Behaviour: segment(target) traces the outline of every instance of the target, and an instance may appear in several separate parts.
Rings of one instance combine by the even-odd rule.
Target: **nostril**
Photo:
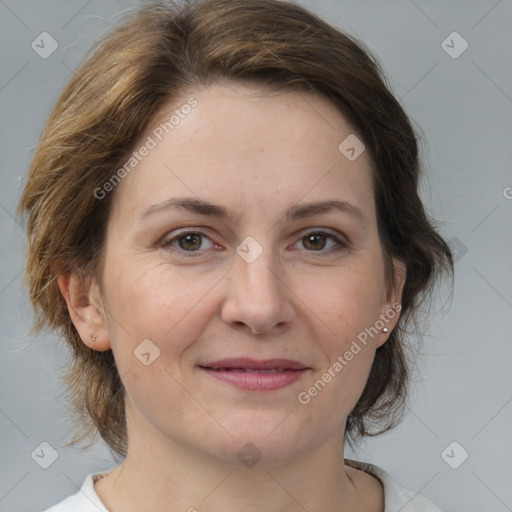
[[[233,321],[232,324],[235,328],[240,329],[248,329],[252,332],[254,333],[254,332],[247,324],[242,321]]]

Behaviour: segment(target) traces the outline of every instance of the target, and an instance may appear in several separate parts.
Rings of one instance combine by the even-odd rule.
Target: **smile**
[[[213,377],[239,389],[250,391],[270,391],[280,389],[290,385],[298,381],[310,368],[298,362],[289,360],[279,359],[260,361],[239,358],[206,363],[198,367]]]

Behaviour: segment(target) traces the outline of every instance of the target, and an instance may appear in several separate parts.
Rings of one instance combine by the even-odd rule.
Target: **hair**
[[[395,287],[392,256],[406,264],[407,272],[402,294],[400,320],[386,342],[377,349],[366,386],[346,422],[345,435],[350,444],[366,436],[374,436],[396,426],[402,418],[411,374],[411,361],[406,352],[408,329],[444,272],[454,275],[451,249],[437,231],[434,221],[426,212],[419,195],[420,164],[418,138],[406,113],[393,95],[377,60],[356,37],[345,34],[298,4],[276,0],[186,0],[182,2],[163,1],[146,3],[95,43],[84,58],[59,97],[43,131],[30,166],[28,178],[18,206],[18,215],[27,217],[28,250],[25,278],[35,313],[32,330],[38,333],[45,327],[59,331],[70,347],[71,361],[63,378],[73,410],[74,444],[99,434],[116,454],[127,456],[127,441],[124,388],[111,350],[97,351],[85,346],[72,322],[57,281],[56,261],[65,262],[64,270],[97,277],[113,192],[98,200],[95,194],[126,161],[147,129],[166,105],[177,104],[189,88],[206,86],[220,79],[257,83],[272,90],[319,93],[339,110],[363,141],[370,157],[379,235],[385,260],[386,283]]]

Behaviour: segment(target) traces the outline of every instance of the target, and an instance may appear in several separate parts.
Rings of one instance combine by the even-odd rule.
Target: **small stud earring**
[[[95,341],[97,337],[96,334],[92,334],[90,335],[92,342],[96,342]]]
[[[388,333],[389,331],[390,330],[386,327],[383,327],[382,332],[384,333]]]

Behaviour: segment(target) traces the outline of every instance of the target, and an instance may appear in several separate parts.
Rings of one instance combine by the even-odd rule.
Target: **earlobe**
[[[83,278],[77,272],[70,272],[60,273],[57,277],[57,282],[60,290],[66,302],[70,317],[81,338],[85,345],[95,350],[104,351],[111,348],[105,316],[98,287],[94,279],[90,277]]]
[[[393,257],[393,275],[394,281],[393,285],[388,287],[386,300],[383,303],[383,310],[381,313],[381,318],[385,324],[379,335],[376,346],[379,347],[385,343],[389,337],[392,331],[396,326],[400,318],[402,306],[401,307],[403,289],[405,284],[406,276],[406,265],[401,261]]]

